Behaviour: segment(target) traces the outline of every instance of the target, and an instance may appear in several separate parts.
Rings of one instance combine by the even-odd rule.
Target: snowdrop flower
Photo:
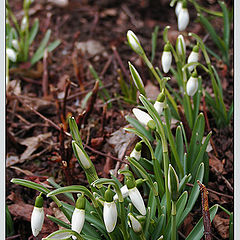
[[[168,185],[169,191],[171,195],[171,199],[174,201],[178,201],[177,200],[179,193],[179,180],[177,175],[174,169],[171,164],[169,164],[168,175]]]
[[[127,185],[125,185],[120,188],[123,198],[124,198],[128,197],[129,193],[129,191],[127,187]],[[118,200],[118,196],[116,193],[113,198],[114,201],[117,201]]]
[[[12,62],[16,62],[17,58],[17,54],[16,53],[13,49],[9,48],[6,48],[6,52],[7,56]]]
[[[36,237],[40,232],[42,228],[44,220],[44,214],[43,203],[43,199],[40,194],[36,199],[35,201],[35,205],[31,216],[31,227],[33,236]]]
[[[182,1],[181,0],[177,2],[175,9],[175,13],[178,18],[179,13],[182,8]]]
[[[26,30],[27,26],[27,18],[25,15],[22,19],[21,26],[21,31],[25,32],[24,31]]]
[[[172,60],[172,55],[170,47],[170,45],[168,42],[164,47],[164,49],[161,60],[162,64],[162,66],[164,73],[168,73],[169,70],[171,66]]]
[[[127,186],[129,190],[129,196],[132,202],[135,207],[142,215],[146,215],[146,210],[143,199],[139,191],[135,185],[135,184],[132,180],[128,179],[127,182]]]
[[[73,140],[72,142],[72,146],[75,154],[78,158],[82,165],[85,169],[89,169],[90,168],[92,164],[91,161],[83,149],[81,148],[80,147],[76,142],[76,141]]]
[[[193,49],[188,58],[187,64],[188,62],[188,64],[194,62],[198,62],[199,58],[199,49],[198,45],[195,45],[193,48]],[[188,69],[191,73],[192,72],[194,68],[195,64],[194,64],[190,66],[189,65]]]
[[[186,50],[186,45],[185,44],[184,37],[181,35],[179,35],[177,39],[177,45],[176,49],[177,47],[177,52],[181,55],[185,54]]]
[[[147,126],[151,128],[154,128],[155,123],[154,122],[150,116],[145,112],[139,109],[135,108],[132,109],[134,110],[132,110],[134,114],[137,119],[142,125]]]
[[[12,42],[12,44],[15,49],[15,50],[19,51],[20,49],[18,41],[15,39],[13,39]]]
[[[135,34],[130,30],[128,30],[127,35],[128,42],[130,46],[137,54],[142,55],[144,54],[144,52],[142,48],[139,40]]]
[[[139,90],[141,94],[145,95],[145,91],[143,82],[139,74],[133,65],[129,62],[128,61],[130,71],[131,73],[132,78],[137,89]]]
[[[130,214],[129,212],[128,217],[130,221],[130,227],[132,227],[133,231],[136,233],[141,233],[142,231],[142,227],[141,223],[137,220],[131,212]]]
[[[130,157],[134,158],[138,161],[141,157],[141,154],[142,146],[141,142],[138,142],[135,146],[133,150],[130,155]]]
[[[86,201],[83,195],[79,197],[76,202],[75,208],[72,215],[71,224],[72,224],[71,229],[79,234],[80,234],[81,231],[83,227],[85,220],[85,203]],[[72,235],[73,239],[77,239],[74,235],[73,237]]]
[[[189,97],[190,96],[194,96],[194,95],[196,92],[198,88],[198,79],[196,69],[192,74],[187,83],[186,87],[186,91]]]
[[[184,31],[189,23],[189,13],[186,5],[187,5],[186,1],[185,0],[182,4],[182,7],[179,12],[178,17],[178,27],[179,31]]]
[[[154,104],[154,108],[155,108],[159,115],[161,115],[162,111],[163,111],[165,96],[163,92],[162,92],[158,95],[157,99]]]
[[[117,208],[115,203],[113,200],[113,195],[111,190],[110,189],[110,184],[108,188],[105,192],[105,200],[103,210],[103,216],[104,222],[107,232],[112,232],[115,228],[117,221]]]

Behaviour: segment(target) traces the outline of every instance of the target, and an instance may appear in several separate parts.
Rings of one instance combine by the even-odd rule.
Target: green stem
[[[176,202],[174,201],[172,201],[172,209],[171,213],[172,217],[171,226],[171,240],[176,240],[177,231],[176,222]]]
[[[126,221],[126,214],[124,206],[124,202],[120,202],[120,212],[121,224],[121,228],[120,228],[123,235],[123,239],[126,240],[128,240],[129,239],[128,234],[126,228],[125,219]]]
[[[139,236],[141,240],[146,240],[144,233],[142,232]]]

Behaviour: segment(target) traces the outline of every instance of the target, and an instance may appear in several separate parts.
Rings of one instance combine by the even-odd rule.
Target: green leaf
[[[31,45],[37,34],[39,27],[39,19],[35,19],[34,23],[30,31],[29,36],[29,46]]]
[[[46,33],[39,46],[37,50],[33,56],[31,60],[31,64],[33,65],[43,57],[44,53],[44,51],[50,38],[51,32],[50,28]]]
[[[184,152],[184,146],[182,133],[181,128],[179,125],[176,130],[175,140],[176,144],[176,149],[181,163],[183,166]]]
[[[196,172],[198,168],[198,167],[202,161],[203,159],[204,154],[206,151],[210,138],[212,134],[212,132],[210,132],[207,136],[202,146],[201,147],[199,152],[194,162],[192,162],[192,167],[190,171],[193,177],[195,177]]]
[[[204,132],[205,124],[204,116],[203,113],[200,113],[195,123],[192,133],[192,135],[189,146],[189,151],[187,157],[187,173],[189,173],[189,171],[196,158],[202,144],[202,140]]]
[[[228,10],[225,3],[223,2],[225,1],[219,1],[220,7],[222,8],[224,21],[224,28],[223,39],[225,43],[227,50],[228,52],[229,47],[230,31],[230,26],[229,15]]]
[[[226,47],[225,42],[224,45],[220,38],[216,32],[214,28],[211,24],[206,17],[204,17],[201,13],[199,14],[198,14],[200,21],[206,29],[207,31],[210,35],[212,39],[222,53],[224,55],[225,55]]]
[[[199,113],[200,99],[201,101],[202,91],[202,81],[201,77],[198,77],[198,90],[194,96],[193,99],[194,104],[193,115],[193,122],[194,124],[196,120]]]
[[[152,234],[152,238],[153,240],[157,240],[159,237],[161,233],[162,229],[164,225],[165,215],[163,214],[158,218],[157,222],[154,232]]]
[[[54,187],[57,188],[61,188],[61,186],[55,182],[53,178],[51,177],[46,180]],[[65,196],[72,201],[75,202],[75,201],[72,194],[68,192],[69,193],[64,193]]]
[[[82,236],[81,236],[76,232],[72,230],[68,229],[63,229],[65,230],[60,230],[56,231],[53,233],[49,235],[45,238],[42,239],[45,240],[50,240],[52,239],[65,240],[71,237],[72,236],[78,237],[77,238],[77,240],[83,240]]]
[[[177,227],[179,227],[183,221],[192,209],[198,197],[200,192],[199,187],[197,183],[197,181],[198,179],[201,183],[204,175],[204,165],[205,164],[201,163],[198,169],[198,170],[194,183],[194,185],[191,191],[188,202],[186,208],[181,216],[179,221],[177,225]]]
[[[182,179],[179,184],[179,192],[182,192],[184,190],[186,183],[188,183],[192,177],[190,173],[189,175],[185,175]]]
[[[152,34],[152,45],[151,60],[152,64],[154,59],[155,58],[155,54],[156,50],[157,40],[159,28],[159,26],[155,26],[154,31]]]
[[[53,216],[47,214],[46,217],[47,215],[47,219],[48,218],[55,223],[60,226],[68,229],[71,229],[71,225],[67,223],[66,223],[59,219]]]
[[[71,135],[72,135],[73,140],[75,140],[76,141],[78,145],[83,146],[82,143],[81,136],[76,122],[74,117],[70,117],[68,121]]]
[[[6,217],[6,226],[5,224],[6,228],[6,236],[8,237],[14,235],[14,227],[11,215],[8,209],[8,208],[7,204],[5,209],[6,209],[5,215]]]
[[[204,233],[203,219],[201,216],[201,218],[190,233],[187,237],[186,240],[193,240],[200,239],[202,238]],[[216,214],[218,209],[218,204],[216,204],[209,209],[210,215],[210,220],[212,221]]]
[[[187,202],[188,196],[188,192],[186,191],[184,191],[180,197],[178,199],[176,205],[177,212],[176,215],[176,223],[178,227],[179,225],[180,219],[183,212],[185,208]]]
[[[231,213],[229,221],[229,240],[233,240],[234,238],[233,222],[233,213]]]

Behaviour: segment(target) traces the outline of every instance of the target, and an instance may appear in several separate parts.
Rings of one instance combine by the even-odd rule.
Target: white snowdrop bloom
[[[130,155],[130,157],[134,158],[138,161],[141,157],[141,151],[142,150],[138,151],[134,148]]]
[[[71,222],[72,224],[71,229],[75,231],[80,234],[81,231],[83,227],[85,220],[85,211],[86,210],[82,209],[75,208],[73,214],[72,213],[72,218]],[[74,235],[73,237],[72,235],[73,239],[77,239]]]
[[[74,149],[75,148],[78,158],[83,166],[84,168],[89,169],[91,166],[90,158],[89,160],[88,158],[83,151],[78,145],[75,141],[72,141],[72,145]]]
[[[31,216],[31,227],[33,236],[36,237],[40,232],[42,228],[44,220],[44,214],[43,203],[43,199],[40,194],[36,199],[35,201],[35,205]]]
[[[22,19],[21,26],[21,31],[25,31],[27,27],[27,18],[25,15]]]
[[[162,64],[162,66],[164,73],[168,73],[169,70],[171,66],[172,60],[172,54],[170,49],[170,45],[167,43],[164,47],[164,49],[161,60]]]
[[[177,50],[180,55],[181,55],[185,54],[186,50],[186,46],[183,35],[180,34],[177,39]],[[182,48],[183,46],[183,50],[182,52]]]
[[[175,8],[175,13],[178,18],[179,13],[182,8],[182,1],[178,1]]]
[[[16,53],[13,49],[9,48],[6,48],[6,53],[8,57],[12,62],[16,62],[17,58],[17,54]]]
[[[161,102],[157,101],[154,103],[154,108],[155,108],[159,115],[161,115],[162,111],[163,111],[164,103],[165,102]]]
[[[187,64],[188,62],[188,64],[194,62],[198,62],[199,58],[199,48],[197,45],[195,46],[194,47],[188,58]],[[188,69],[191,73],[192,72],[194,68],[195,64],[194,64],[190,66],[189,65]]]
[[[106,228],[109,233],[113,231],[116,225],[117,221],[117,209],[116,205],[114,201],[110,202],[106,202],[105,200],[103,210],[103,215],[104,223]]]
[[[198,81],[197,74],[195,71],[189,79],[186,86],[186,90],[188,95],[190,96],[194,96],[194,95],[196,92],[198,88]]]
[[[15,39],[13,39],[12,42],[13,47],[17,50],[20,50],[19,44],[17,40]]]
[[[143,199],[138,189],[136,188],[138,187],[134,187],[130,189],[129,190],[129,196],[133,204],[136,208],[142,215],[146,215],[146,210]]]
[[[75,208],[72,215],[71,224],[71,229],[79,234],[82,230],[85,220],[85,207],[86,201],[83,194],[77,199],[76,203]],[[73,239],[75,240],[77,239],[76,236],[72,236]]]
[[[133,110],[132,110],[134,114],[137,119],[142,125],[147,126],[148,122],[152,120],[152,118],[145,112],[137,108],[133,108]]]
[[[129,193],[129,191],[126,185],[125,185],[120,188],[123,198],[124,198],[128,197]],[[114,201],[118,200],[118,196],[116,193],[113,198]]]
[[[140,233],[142,230],[142,226],[140,222],[134,217],[132,213],[129,213],[128,216],[130,220],[131,224],[131,226],[134,232],[136,233]]]
[[[127,36],[128,42],[132,49],[137,53],[141,55],[144,53],[139,40],[136,35],[135,35],[133,31],[129,30],[128,29]]]
[[[188,25],[189,23],[189,13],[187,8],[182,8],[179,13],[178,18],[178,30],[180,31],[184,31]]]

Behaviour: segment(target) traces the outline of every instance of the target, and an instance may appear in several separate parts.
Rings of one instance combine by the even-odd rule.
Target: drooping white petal
[[[130,213],[128,215],[130,219],[131,223],[131,226],[134,232],[138,233],[142,231],[142,227],[139,221]]]
[[[179,31],[184,31],[188,25],[189,23],[189,16],[188,9],[184,8],[182,8],[179,13],[178,18],[178,27]]]
[[[154,104],[154,108],[155,108],[159,115],[161,115],[162,111],[163,111],[164,103],[163,102],[159,102],[157,100]]]
[[[73,213],[72,216],[71,225],[72,223],[71,229],[75,231],[80,234],[81,231],[83,227],[85,220],[85,211],[86,210],[82,209],[75,208]],[[72,237],[75,239],[76,239],[76,237]]]
[[[198,79],[193,77],[190,77],[187,83],[186,88],[187,93],[189,96],[193,96],[196,92],[198,88]]]
[[[6,48],[6,53],[8,57],[12,62],[16,62],[17,58],[17,54],[16,53],[13,49],[9,48]]]
[[[136,208],[142,215],[146,215],[146,210],[143,199],[139,191],[135,186],[134,188],[130,189],[129,190],[129,196],[133,204]]]
[[[182,2],[180,1],[178,1],[175,8],[175,13],[178,18],[179,13],[182,8]]]
[[[25,31],[27,27],[27,18],[25,15],[22,19],[21,26],[21,31]]]
[[[13,47],[17,50],[19,50],[20,49],[18,41],[15,39],[13,39],[12,42]]]
[[[128,197],[129,193],[129,191],[126,185],[125,185],[120,188],[123,198],[124,198]],[[115,202],[117,199],[118,201],[118,196],[116,193],[113,198]]]
[[[82,150],[78,145],[79,144],[74,143],[74,145],[76,149],[78,156],[78,157],[80,160],[84,168],[89,169],[91,166],[91,164],[89,160],[85,155]]]
[[[103,210],[103,217],[105,225],[106,228],[109,233],[113,231],[116,225],[117,221],[117,210],[116,205],[114,201],[112,202],[106,202],[105,200]]]
[[[130,157],[134,158],[138,161],[141,157],[141,151],[138,151],[134,148],[130,155]]]
[[[198,62],[199,54],[196,52],[192,51],[189,56],[188,59],[188,61],[186,62],[190,63],[194,62]],[[188,69],[191,73],[192,72],[194,68],[195,64],[194,64],[190,66],[189,65]]]
[[[44,220],[44,212],[43,208],[34,207],[31,217],[31,226],[32,232],[35,237],[39,234],[42,228]]]
[[[135,116],[142,125],[147,126],[147,123],[151,120],[153,119],[145,112],[137,108],[133,108],[133,110],[132,110]]]
[[[179,53],[179,54],[183,55],[183,52],[185,55],[186,50],[186,46],[183,35],[179,35],[177,41],[177,49]],[[182,52],[182,48],[183,46],[183,50]]]
[[[172,55],[170,51],[164,51],[162,55],[162,60],[161,58],[162,64],[162,66],[164,73],[168,73],[169,70],[171,66],[172,60]]]

